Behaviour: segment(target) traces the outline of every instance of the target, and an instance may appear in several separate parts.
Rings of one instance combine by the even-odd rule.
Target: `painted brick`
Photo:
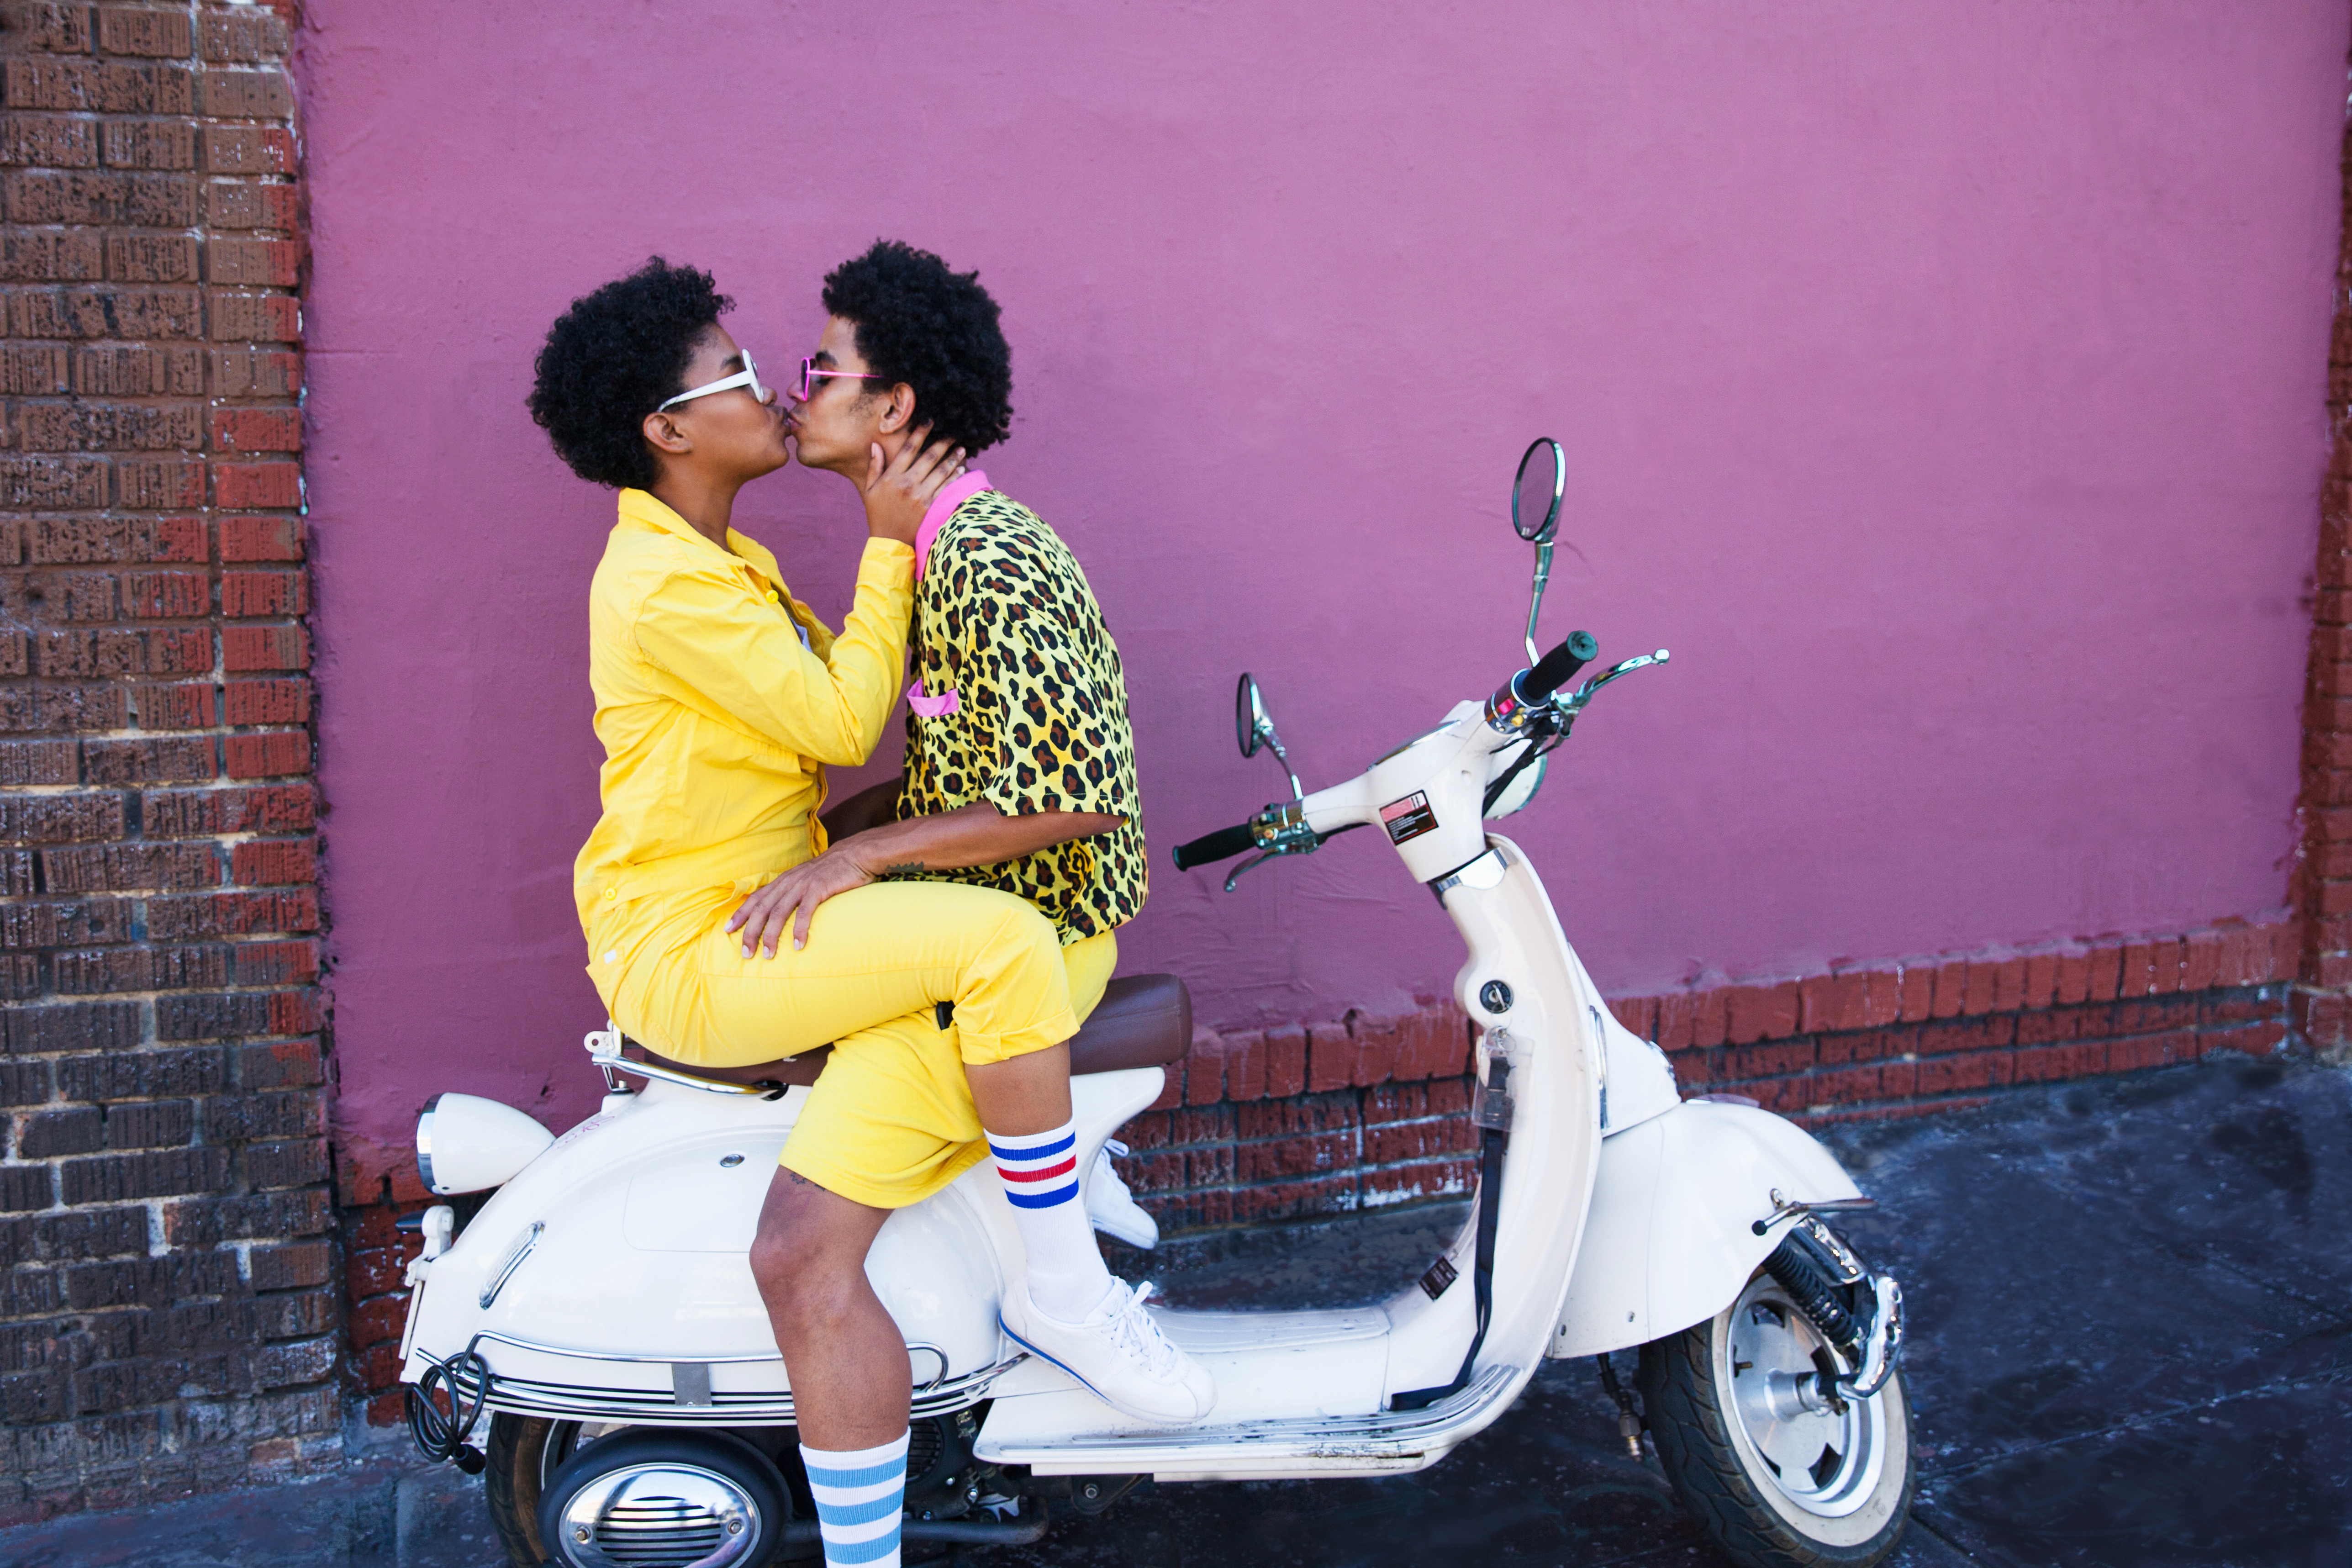
[[[1185,1102],[1193,1105],[1211,1105],[1223,1099],[1223,1042],[1213,1031],[1196,1027],[1185,1062],[1184,1089]],[[304,881],[316,879],[315,863],[283,855],[266,858],[263,852],[280,848],[278,845],[257,843],[239,846],[238,851],[254,850],[249,875],[245,864],[233,863],[233,875],[239,883]],[[284,847],[295,850],[308,849],[307,842]]]
[[[236,239],[216,238],[210,242],[205,251],[205,276],[214,284],[250,287],[292,287],[299,281],[304,247],[297,239],[241,238]]]
[[[140,726],[152,730],[184,730],[209,728],[219,722],[216,689],[209,682],[140,687],[136,691]]]
[[[100,239],[86,234],[16,229],[0,236],[0,279],[11,281],[58,282],[94,281],[104,276],[104,251]]]
[[[177,171],[196,168],[196,128],[191,124],[163,121],[113,121],[103,125],[101,142],[103,163],[112,169]]]
[[[311,770],[311,741],[307,731],[277,731],[256,733],[234,734],[225,738],[225,771],[230,778],[247,779],[309,773]],[[1258,1091],[1263,1092],[1263,1055],[1258,1058]]]
[[[26,165],[62,169],[95,168],[100,160],[100,127],[90,121],[57,115],[8,113],[0,115],[0,166]]]
[[[236,617],[272,617],[300,616],[308,611],[306,574],[294,572],[224,571],[221,580],[222,614]]]
[[[1899,970],[1898,997],[1896,1021],[1903,1023],[1922,1023],[1933,1015],[1936,967],[1931,962],[1906,960]]]
[[[171,345],[131,347],[102,345],[73,350],[73,390],[80,395],[161,395],[194,396],[203,394],[204,362],[200,349]]]
[[[249,348],[213,350],[209,358],[212,391],[217,396],[227,398],[282,398],[295,395],[302,387],[301,355],[288,350]]]
[[[1305,1091],[1307,1080],[1307,1044],[1306,1030],[1294,1026],[1265,1030],[1263,1037],[1266,1056],[1265,1094],[1280,1099]]]
[[[1360,1081],[1360,1045],[1343,1023],[1317,1024],[1307,1027],[1308,1066],[1307,1091],[1318,1093],[1349,1086]]]
[[[290,296],[215,292],[208,296],[210,335],[216,342],[291,343],[299,337],[299,302]],[[224,500],[223,505],[242,504]]]
[[[35,3],[11,6],[7,18],[8,28],[16,35],[16,46],[24,49],[68,53],[87,53],[92,47],[91,12],[86,4]]]
[[[116,465],[117,505],[136,510],[176,510],[205,505],[205,463],[195,459],[151,458],[121,461]]]
[[[19,510],[95,510],[107,504],[110,467],[103,459],[79,457],[0,457],[0,506]]]
[[[299,518],[281,516],[225,517],[220,520],[221,556],[224,563],[298,561],[302,558],[302,529]]]
[[[193,52],[194,38],[193,20],[185,12],[153,9],[108,7],[98,13],[98,46],[108,54],[172,58],[184,58]]]
[[[205,135],[205,167],[214,174],[280,175],[294,173],[297,154],[291,134],[278,128],[207,126]]]
[[[1775,984],[1731,986],[1726,994],[1726,1040],[1732,1045],[1746,1045],[1759,1040],[1785,1038],[1797,1032],[1801,1009],[1800,988],[1793,982]]]
[[[198,888],[214,885],[221,879],[219,852],[213,846],[131,843],[42,853],[44,881],[52,892]]]
[[[69,386],[68,351],[61,345],[37,343],[10,343],[0,346],[0,395],[18,395],[62,393]]]
[[[206,184],[207,223],[214,230],[293,230],[299,221],[297,187],[285,184],[217,180]]]
[[[308,680],[293,679],[273,680],[230,680],[226,687],[226,721],[234,725],[267,725],[307,722],[310,716],[310,689]]]
[[[114,740],[92,740],[83,743],[82,755],[90,783],[123,784],[167,781],[210,779],[215,773],[215,743],[210,736],[190,736]]]
[[[300,413],[289,408],[221,407],[212,411],[211,445],[223,450],[287,452],[299,451],[301,442]]]
[[[0,179],[0,205],[11,223],[21,225],[129,226],[169,229],[193,227],[198,220],[197,187],[191,176],[89,171],[26,171]]]
[[[299,464],[291,462],[241,463],[222,461],[213,464],[215,500],[222,508],[290,508],[301,505],[302,492]]]
[[[265,671],[306,669],[310,664],[309,635],[299,624],[225,627],[221,634],[223,668],[227,671]]]

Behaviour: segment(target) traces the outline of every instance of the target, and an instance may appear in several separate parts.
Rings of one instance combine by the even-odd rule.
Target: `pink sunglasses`
[[[795,401],[804,403],[810,400],[813,382],[824,379],[883,379],[879,374],[873,373],[850,373],[815,367],[813,357],[804,356],[802,361],[802,371],[796,388],[792,392]]]

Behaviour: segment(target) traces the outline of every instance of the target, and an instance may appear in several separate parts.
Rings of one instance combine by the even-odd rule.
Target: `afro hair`
[[[904,382],[916,392],[917,420],[929,423],[936,437],[945,437],[975,454],[1006,437],[1012,418],[1010,349],[1001,329],[999,306],[977,282],[978,272],[955,274],[938,255],[896,241],[877,241],[869,250],[825,275],[822,298],[827,313],[855,323],[858,351],[885,385]]]
[[[688,267],[672,267],[656,256],[639,269],[576,300],[552,325],[535,360],[535,383],[527,403],[534,421],[548,432],[557,454],[581,479],[614,488],[649,488],[658,479],[655,457],[642,432],[643,418],[681,390],[696,342],[734,302],[716,291],[711,275]]]

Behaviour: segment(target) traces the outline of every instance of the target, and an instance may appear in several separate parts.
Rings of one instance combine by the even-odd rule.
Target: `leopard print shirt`
[[[934,718],[909,711],[900,817],[945,813],[983,799],[1009,816],[1058,809],[1125,816],[1125,825],[1106,834],[1057,845],[1012,861],[925,875],[1001,889],[1030,900],[1055,923],[1064,946],[1128,922],[1140,910],[1148,890],[1147,859],[1122,662],[1087,577],[1068,547],[1035,513],[992,489],[967,499],[939,530],[917,590],[910,658],[923,691],[934,700],[957,693],[956,710]]]

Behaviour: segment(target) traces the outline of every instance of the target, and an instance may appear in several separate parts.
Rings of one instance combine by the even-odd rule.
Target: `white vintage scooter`
[[[1680,1100],[1664,1055],[1617,1024],[1567,942],[1534,867],[1484,824],[1528,802],[1552,751],[1598,691],[1664,650],[1562,690],[1597,649],[1583,632],[1538,659],[1533,640],[1567,469],[1558,444],[1538,440],[1519,466],[1511,510],[1538,553],[1527,669],[1339,785],[1291,798],[1175,851],[1178,866],[1312,852],[1335,833],[1376,824],[1458,925],[1469,950],[1454,994],[1482,1031],[1474,1114],[1483,1142],[1475,1214],[1426,1275],[1381,1305],[1339,1311],[1155,1311],[1168,1333],[1213,1373],[1219,1400],[1206,1424],[1171,1428],[1130,1421],[1001,1332],[996,1300],[1023,1257],[1009,1207],[987,1163],[882,1226],[866,1271],[905,1335],[917,1371],[904,1540],[911,1558],[930,1543],[1018,1543],[1042,1536],[1049,1507],[1097,1513],[1135,1483],[1395,1474],[1428,1468],[1506,1413],[1544,1358],[1596,1357],[1634,1456],[1646,1428],[1671,1481],[1724,1551],[1746,1565],[1875,1564],[1895,1549],[1914,1483],[1898,1287],[1865,1270],[1820,1214],[1869,1205],[1834,1160],[1801,1129],[1729,1096]],[[413,1428],[428,1455],[486,1469],[495,1524],[519,1566],[750,1568],[818,1552],[790,1388],[745,1257],[781,1145],[807,1094],[782,1066],[765,1081],[732,1082],[626,1057],[616,1027],[587,1037],[609,1090],[599,1113],[555,1140],[519,1110],[458,1093],[436,1097],[417,1131],[425,1184],[459,1201],[426,1211],[402,1351]],[[1190,1002],[1170,976],[1120,980],[1073,1047],[1081,1168],[1109,1180],[1097,1151],[1151,1101],[1190,1040]],[[1252,679],[1242,678],[1236,726],[1244,756],[1266,744],[1289,766]],[[1640,1413],[1608,1355],[1638,1348]]]

